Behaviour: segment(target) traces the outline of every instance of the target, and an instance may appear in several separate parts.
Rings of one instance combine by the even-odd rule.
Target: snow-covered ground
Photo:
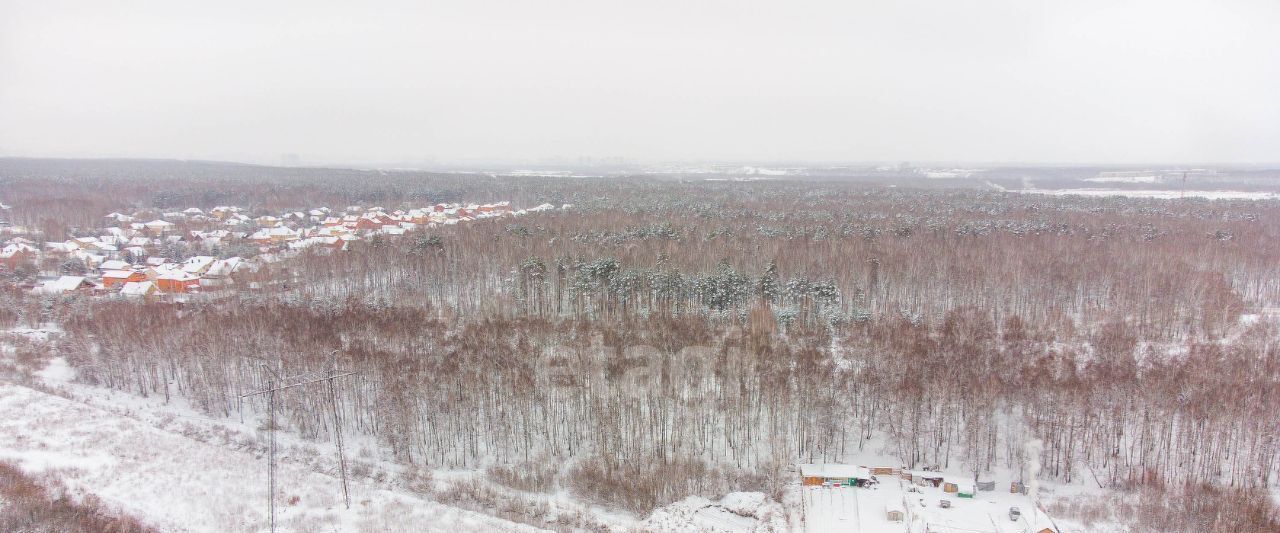
[[[252,418],[246,422],[208,418],[175,397],[166,403],[161,395],[147,398],[73,382],[75,371],[59,356],[34,375],[34,382],[15,383],[0,375],[0,460],[11,461],[30,474],[50,473],[76,495],[94,495],[108,505],[165,531],[184,532],[267,531],[268,526],[265,439]],[[285,430],[278,433],[279,450],[277,513],[278,531],[333,531],[337,532],[392,531],[543,531],[534,527],[432,501],[400,486],[395,471],[369,455],[370,444],[354,437],[348,448],[350,463],[372,472],[351,476],[351,509],[344,508],[332,446],[305,442]],[[11,356],[14,341],[44,342],[61,334],[57,327],[10,329],[0,334],[0,356]]]
[[[34,382],[10,383],[0,374],[0,460],[11,460],[30,473],[50,472],[79,495],[94,494],[110,506],[168,531],[265,531],[267,527],[266,432],[250,407],[241,417],[211,418],[187,403],[183,397],[156,394],[146,397],[75,382],[75,370],[58,356],[34,375]],[[542,531],[528,524],[623,532],[636,530],[641,518],[583,503],[562,490],[554,494],[526,493],[484,480],[483,470],[430,471],[433,481],[413,487],[403,476],[406,470],[369,437],[348,434],[346,443],[352,507],[348,512],[342,503],[335,447],[330,443],[305,440],[287,429],[277,432],[280,462],[277,516],[281,531],[386,532],[451,530],[457,533],[480,531]],[[11,356],[14,341],[43,341],[60,333],[56,327],[0,331],[0,357]],[[475,480],[485,491],[483,502],[470,499],[468,490],[453,492],[454,485],[469,486]],[[460,493],[464,501],[453,503]]]
[[[1012,189],[1008,191],[1026,194],[1039,194],[1061,196],[1124,197],[1135,198],[1176,199],[1184,197],[1203,198],[1213,200],[1267,200],[1280,198],[1280,193],[1253,191],[1229,191],[1189,190],[1185,191],[1173,190],[1135,190],[1113,189],[1036,189]]]
[[[808,169],[801,167],[772,167],[750,166],[720,165],[659,165],[648,167],[642,170],[643,174],[660,175],[683,174],[717,174],[741,176],[761,176],[772,177],[804,175]]]
[[[869,488],[808,486],[799,488],[803,503],[803,531],[813,533],[846,531],[862,533],[950,532],[1033,533],[1051,525],[1047,516],[1036,512],[1030,497],[1005,491],[978,492],[975,498],[961,498],[933,486],[920,487],[892,477],[881,476],[881,483]],[[1022,514],[1016,521],[1009,518],[1010,507],[1018,507]],[[902,511],[902,521],[890,519],[890,510]],[[949,502],[950,507],[942,508],[942,500]]]
[[[1083,181],[1099,183],[1158,183],[1160,180],[1159,176],[1153,174],[1151,175],[1123,176],[1110,176],[1086,178]]]
[[[44,342],[61,335],[62,331],[58,326],[50,324],[46,324],[39,328],[21,327],[2,331],[6,333],[31,341]]]
[[[704,498],[690,497],[654,511],[642,525],[644,531],[663,532],[678,532],[695,531],[711,533],[760,533],[789,531],[784,509],[761,493],[739,493],[729,493],[718,502],[712,502]]]
[[[22,386],[0,384],[0,459],[13,461],[29,472],[56,472],[69,487],[81,493],[92,493],[109,504],[167,531],[264,531],[268,528],[265,460],[250,450],[234,450],[159,429],[137,419]],[[283,460],[278,470],[280,494],[276,512],[281,531],[534,531],[538,529],[451,507],[354,479],[352,509],[344,509],[337,477]]]
[[[840,488],[824,487],[800,487],[803,509],[803,526],[802,531],[815,533],[843,531],[860,532],[891,531],[906,531],[901,527],[896,529],[877,528],[878,524],[864,523],[863,510],[869,491],[862,489],[845,486]],[[868,515],[867,519],[874,518]]]

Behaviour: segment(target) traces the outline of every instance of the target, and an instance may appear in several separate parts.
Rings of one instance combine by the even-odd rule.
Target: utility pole
[[[350,500],[347,479],[347,469],[345,459],[345,454],[340,414],[338,408],[336,389],[334,382],[335,379],[342,376],[338,375],[336,358],[337,350],[330,354],[331,358],[326,381],[334,422],[335,436],[345,508],[350,509]]]
[[[274,533],[276,521],[275,498],[277,482],[276,439],[276,423],[275,418],[277,390],[274,388],[275,380],[268,380],[268,386],[272,387],[268,393],[269,413],[268,429],[269,439],[269,466],[268,470],[269,484],[269,489],[268,493],[269,503],[270,529]]]
[[[350,509],[350,500],[346,472],[345,456],[342,435],[341,420],[337,405],[336,388],[333,380],[357,374],[357,372],[336,370],[336,351],[331,355],[330,364],[323,377],[309,376],[305,374],[290,378],[297,381],[289,384],[265,363],[261,365],[268,378],[265,389],[243,394],[242,398],[266,394],[268,401],[268,438],[269,442],[268,477],[269,519],[271,533],[275,533],[276,527],[277,448],[275,432],[276,392],[292,388],[322,382],[326,383],[334,421],[342,490],[346,508]]]

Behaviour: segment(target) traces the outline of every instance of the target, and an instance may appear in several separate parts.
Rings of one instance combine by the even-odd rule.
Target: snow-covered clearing
[[[1215,191],[1203,190],[1136,190],[1114,189],[1085,189],[1012,189],[1008,191],[1026,194],[1037,194],[1061,196],[1120,197],[1162,199],[1176,199],[1185,197],[1202,198],[1212,200],[1267,200],[1280,198],[1280,194],[1272,192],[1219,190]]]
[[[1052,525],[1043,513],[1034,512],[1034,505],[1029,497],[1000,490],[978,493],[975,498],[962,498],[932,486],[920,487],[892,477],[882,477],[882,482],[870,488],[808,486],[800,488],[804,514],[803,531],[815,533],[845,531],[862,533],[951,532],[1034,533]],[[1022,514],[1015,521],[1009,518],[1010,507],[1018,507]],[[901,512],[901,521],[890,519],[889,513],[892,509]],[[950,505],[945,508],[941,506],[944,500]]]
[[[54,324],[46,324],[39,328],[21,327],[4,330],[2,332],[31,341],[44,342],[61,335],[62,330]]]
[[[642,526],[646,531],[665,532],[676,532],[695,531],[713,533],[759,533],[788,531],[786,515],[780,504],[769,500],[763,493],[729,493],[718,502],[712,502],[704,498],[692,497],[655,510]]]
[[[252,452],[231,449],[162,430],[130,417],[18,385],[0,385],[0,459],[13,461],[29,472],[56,472],[72,490],[94,494],[111,505],[167,531],[265,531],[267,526],[265,459]],[[280,498],[277,509],[280,531],[534,531],[538,529],[439,504],[357,480],[352,482],[353,508],[344,510],[336,477],[282,460],[279,470]]]
[[[1129,176],[1114,176],[1085,178],[1083,181],[1099,183],[1156,183],[1160,182],[1160,177],[1153,174],[1151,175]]]
[[[854,532],[905,531],[901,526],[897,529],[878,528],[872,524],[864,524],[863,516],[864,498],[858,498],[865,490],[846,486],[837,488],[827,487],[804,487],[800,488],[803,505],[803,532],[823,532],[848,531]]]

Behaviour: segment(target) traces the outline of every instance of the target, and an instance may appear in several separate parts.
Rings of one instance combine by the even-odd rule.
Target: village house
[[[78,248],[66,242],[45,242],[45,251],[50,254],[58,256],[65,256],[70,254]]]
[[[56,279],[44,281],[41,285],[35,288],[33,292],[38,294],[61,295],[79,293],[87,294],[92,293],[97,287],[86,278],[82,276],[62,276]]]
[[[77,249],[92,251],[96,251],[98,248],[98,237],[75,237],[68,240],[67,243]]]
[[[130,246],[125,248],[124,248],[123,252],[128,255],[133,257],[133,260],[140,260],[147,257],[149,253],[144,247],[140,246]]]
[[[148,266],[144,269],[147,279],[154,281],[159,279],[159,277],[174,271],[181,271],[181,265],[174,263],[165,262],[162,258],[152,258],[161,262],[152,266],[150,258],[148,261]]]
[[[84,263],[88,268],[95,268],[106,260],[106,256],[92,253],[82,250],[77,249],[70,254],[72,258],[78,259]]]
[[[306,249],[315,249],[326,253],[335,250],[346,250],[348,241],[341,237],[335,236],[316,236],[288,243],[289,250],[300,251]]]
[[[382,219],[376,216],[366,214],[357,218],[354,224],[346,224],[351,228],[358,231],[372,231],[380,229],[387,223]]]
[[[110,270],[102,273],[103,288],[107,290],[114,290],[120,288],[126,283],[146,281],[146,274],[140,271],[128,270]]]
[[[430,222],[430,213],[421,209],[412,209],[404,215],[404,220],[415,224],[422,225]]]
[[[248,240],[260,245],[277,245],[299,239],[301,231],[291,229],[283,226],[277,226],[275,227],[261,229],[249,236]]]
[[[180,269],[175,269],[155,277],[155,282],[157,287],[160,292],[169,293],[186,293],[193,292],[199,289],[201,277],[187,272]]]
[[[216,260],[216,257],[206,256],[195,256],[185,260],[181,265],[182,271],[199,276],[204,274]]]
[[[107,271],[111,271],[126,270],[132,268],[132,265],[125,261],[121,260],[107,260],[98,265],[99,270],[104,272]]]
[[[105,216],[104,218],[112,222],[118,224],[126,224],[133,221],[133,217],[118,212],[114,212]]]
[[[39,254],[37,249],[29,245],[22,243],[11,243],[0,249],[0,264],[7,268],[12,269],[24,262],[37,260]]]
[[[212,263],[206,271],[200,281],[201,288],[225,288],[233,283],[231,276],[241,269],[245,264],[244,260],[238,256],[225,259],[217,260]]]
[[[143,224],[146,230],[152,234],[158,236],[163,234],[171,230],[175,227],[175,223],[157,219]]]

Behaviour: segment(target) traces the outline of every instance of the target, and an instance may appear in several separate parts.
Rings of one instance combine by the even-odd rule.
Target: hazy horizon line
[[[1137,169],[1188,170],[1197,168],[1267,170],[1280,168],[1280,162],[1165,162],[1155,161],[1135,163],[1092,162],[1017,161],[879,160],[816,160],[793,159],[763,160],[711,158],[705,159],[651,160],[613,156],[549,157],[533,159],[469,158],[430,160],[386,160],[360,161],[356,158],[349,159],[313,160],[301,157],[295,164],[263,158],[240,158],[110,155],[46,155],[0,154],[0,160],[99,161],[131,161],[176,162],[309,169],[406,171],[478,171],[493,167],[516,170],[520,167],[548,170],[552,167],[581,168],[688,166],[754,166],[798,168],[875,167],[906,165],[910,168],[931,167],[970,168],[976,170],[1003,168],[1098,168]]]

